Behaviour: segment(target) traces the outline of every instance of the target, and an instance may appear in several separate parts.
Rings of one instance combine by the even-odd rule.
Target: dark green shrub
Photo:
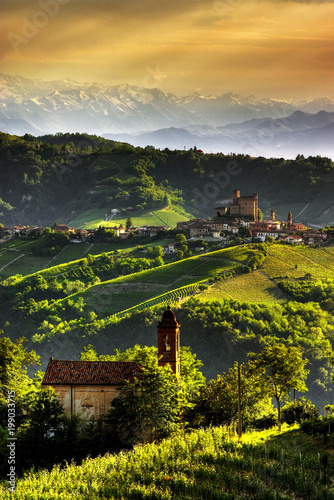
[[[271,428],[277,424],[277,416],[278,415],[273,412],[269,412],[269,413],[264,415],[259,418],[255,419],[251,422],[251,426],[256,429],[262,430]]]
[[[307,420],[316,420],[319,415],[319,411],[312,402],[304,397],[302,397],[297,401],[293,401],[285,404],[283,408],[281,413],[282,421],[290,425],[296,422],[300,423]]]

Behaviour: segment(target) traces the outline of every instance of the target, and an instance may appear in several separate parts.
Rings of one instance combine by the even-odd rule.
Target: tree
[[[278,421],[279,431],[281,428],[281,402],[284,397],[287,396],[291,388],[295,389],[302,392],[307,390],[305,383],[306,378],[309,371],[304,369],[309,360],[303,359],[302,350],[298,347],[287,347],[283,344],[276,344],[272,346],[268,346],[260,353],[248,353],[250,360],[250,370],[253,375],[257,377],[257,383],[267,395],[276,398],[278,413]]]
[[[233,367],[226,373],[218,375],[216,379],[210,380],[206,386],[201,386],[198,395],[193,399],[194,407],[189,410],[186,414],[192,425],[196,426],[201,425],[207,426],[214,425],[230,424],[237,419],[238,413],[238,363],[234,363]],[[247,423],[256,416],[257,410],[257,403],[263,398],[263,394],[261,390],[254,382],[254,376],[250,373],[249,368],[246,364],[240,364],[240,400],[243,423]]]
[[[177,260],[182,260],[184,256],[184,252],[181,250],[177,250],[176,255]]]
[[[181,244],[186,241],[186,238],[184,234],[180,233],[179,233],[175,235],[175,241],[177,244]]]
[[[4,337],[0,339],[0,384],[1,388],[0,395],[0,399],[7,401],[8,391],[15,391],[16,399],[22,395],[28,390],[32,382],[27,373],[27,366],[35,364],[39,364],[39,357],[34,350],[27,352],[23,346],[23,344],[26,340],[25,338],[17,339],[14,344],[9,338]]]
[[[113,400],[111,409],[107,419],[116,430],[120,436],[130,442],[136,442],[139,440],[146,440],[148,435],[151,434],[153,438],[168,436],[172,431],[176,429],[179,422],[179,385],[175,376],[171,371],[169,367],[144,368],[142,374],[133,382],[126,382],[122,388],[118,397]]]
[[[263,213],[261,209],[259,207],[258,209],[257,216],[259,221],[262,221],[263,219]]]
[[[162,257],[160,256],[158,257],[156,257],[153,262],[154,262],[154,267],[158,267],[164,265],[164,261]]]
[[[164,255],[163,248],[160,246],[155,246],[153,247],[148,247],[146,253],[147,257],[151,259],[153,259],[157,257],[163,257]]]
[[[163,201],[163,206],[165,207],[169,207],[171,204],[171,199],[169,194],[165,194]]]
[[[33,392],[29,394],[29,411],[28,415],[29,419],[29,429],[27,433],[32,440],[33,441],[40,446],[51,436],[58,427],[64,415],[64,409],[60,402],[59,397],[51,387],[45,389],[43,388],[37,392]]]
[[[129,216],[126,220],[126,231],[128,231],[131,226],[132,228],[133,223],[131,218]]]
[[[113,355],[102,355],[98,356],[94,346],[89,344],[79,356],[80,360],[93,361],[117,361],[136,362],[149,369],[154,369],[158,367],[158,349],[154,346],[149,347],[136,344],[132,347],[122,351],[119,349],[115,349]],[[187,346],[181,346],[180,350],[181,370],[181,379],[192,387],[202,385],[205,383],[205,379],[199,369],[203,364],[196,356],[196,354],[192,353],[191,348]]]

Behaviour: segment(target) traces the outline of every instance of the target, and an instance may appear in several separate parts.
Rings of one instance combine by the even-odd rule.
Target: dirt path
[[[284,292],[280,289],[275,281],[276,280],[271,279],[269,275],[264,271],[259,270],[259,271],[268,281],[274,285],[277,290],[279,296],[275,297],[277,298],[281,298],[293,301],[296,300],[289,295],[285,292]]]
[[[309,206],[311,204],[307,204],[295,217],[295,218],[300,217],[303,213]]]
[[[68,247],[66,246],[64,247],[63,247],[61,251],[57,254],[45,265],[43,269],[47,269],[49,267],[54,267],[49,265],[57,258],[58,258],[58,256]]]
[[[91,243],[88,248],[85,249],[82,255],[84,256],[85,254],[89,254],[88,253],[92,248],[94,245],[95,244]]]
[[[8,266],[12,264],[17,260],[21,258],[27,254],[21,254],[1,268],[0,267],[0,272],[2,271]]]

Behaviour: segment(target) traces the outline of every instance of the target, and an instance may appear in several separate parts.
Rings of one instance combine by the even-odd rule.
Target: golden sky
[[[147,87],[157,87],[164,91],[182,95],[198,92],[204,95],[237,92],[264,97],[303,99],[324,96],[334,96],[334,72],[333,37],[334,1],[239,0],[54,0],[0,0],[1,28],[0,71],[9,74],[49,80],[68,77],[80,82],[97,82],[110,85],[125,83]]]

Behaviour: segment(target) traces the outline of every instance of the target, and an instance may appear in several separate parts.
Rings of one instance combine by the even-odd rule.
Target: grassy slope
[[[286,295],[270,280],[260,271],[256,271],[252,273],[240,275],[226,281],[215,284],[207,291],[203,292],[200,296],[206,300],[218,300],[226,298],[250,302],[259,302],[257,301],[269,302],[273,301],[278,302],[283,302],[287,300]]]
[[[186,216],[179,213],[170,208],[166,208],[164,209],[151,211],[149,210],[144,210],[133,212],[127,212],[120,216],[119,215],[114,217],[109,221],[105,221],[104,218],[106,211],[105,209],[92,209],[85,212],[70,222],[70,225],[79,228],[87,228],[92,229],[97,227],[100,225],[107,227],[119,226],[121,223],[125,227],[126,220],[129,216],[131,218],[133,225],[138,227],[146,225],[157,226],[166,225],[172,228],[176,227],[177,222],[185,220],[189,220],[192,216],[190,215]]]
[[[235,437],[230,438],[222,427],[196,431],[157,443],[134,447],[132,451],[115,455],[107,455],[93,459],[88,458],[81,466],[68,465],[63,469],[57,466],[50,472],[41,471],[28,474],[25,478],[17,481],[15,494],[10,494],[6,489],[7,485],[0,485],[1,498],[18,500],[32,498],[36,500],[51,498],[71,500],[80,498],[85,499],[146,499],[175,500],[189,498],[201,500],[212,498],[217,500],[255,498],[261,500],[303,498],[307,499],[334,498],[333,475],[333,461],[329,458],[325,478],[323,457],[333,455],[333,450],[328,449],[320,442],[302,435],[296,427],[290,429],[284,425],[281,435],[274,429],[244,435],[240,446]]]
[[[233,262],[226,260],[226,256],[231,256],[231,249],[221,250],[171,263],[165,266],[118,278],[90,287],[85,291],[71,296],[75,298],[82,296],[87,304],[89,310],[94,310],[100,316],[111,315],[134,306],[147,300],[151,299],[164,293],[190,284],[202,281],[207,278],[212,273],[221,273],[233,269],[239,265],[239,261]],[[235,256],[243,261],[248,256],[249,252],[247,248]]]
[[[270,246],[268,253],[260,269],[254,272],[235,277],[227,281],[219,282],[215,284],[207,291],[201,292],[200,297],[206,300],[213,300],[227,298],[231,298],[243,301],[247,301],[256,302],[260,301],[269,302],[273,301],[284,302],[290,299],[277,287],[276,282],[286,278],[293,279],[303,278],[306,274],[310,274],[314,278],[321,279],[334,278],[334,247],[316,248],[310,248],[302,246],[295,247],[277,244]]]
[[[252,250],[247,246],[230,248],[190,258],[161,267],[107,281],[89,288],[73,297],[83,296],[89,310],[95,311],[99,317],[105,317],[130,308],[175,289],[204,280],[213,274],[231,270],[241,264],[245,265],[252,254]],[[293,279],[303,278],[308,273],[314,278],[334,278],[334,247],[321,248],[293,247],[276,244],[270,246],[267,257],[258,271],[249,274],[245,274],[213,284],[210,288],[199,295],[202,299],[209,300],[231,298],[243,301],[274,301],[283,302],[290,299],[276,286],[276,282],[286,278]],[[18,273],[20,274],[36,272],[45,266],[45,270],[39,273],[46,278],[64,272],[76,265],[72,259],[80,259],[88,253],[96,255],[108,250],[110,246],[101,244],[89,245],[72,245],[66,248],[53,259],[34,257],[28,254],[21,256],[29,248],[28,244],[20,245],[13,241],[14,248],[3,250],[0,256],[0,268],[8,264],[0,273],[2,278]],[[19,259],[10,264],[17,256]]]
[[[98,255],[114,251],[123,252],[129,252],[137,246],[138,242],[133,242],[127,246],[123,243],[96,243],[92,244],[88,243],[74,244],[70,244],[53,257],[45,257],[35,256],[30,253],[29,245],[37,242],[27,242],[15,239],[0,245],[0,280],[5,279],[16,274],[20,274],[25,276],[39,272],[44,276],[53,274],[52,269],[59,265],[68,264],[69,268],[73,267],[73,263],[87,256],[87,254]],[[156,241],[142,246],[162,245],[168,242],[164,240]],[[55,269],[55,275],[59,271]],[[18,256],[20,258],[15,260]]]

